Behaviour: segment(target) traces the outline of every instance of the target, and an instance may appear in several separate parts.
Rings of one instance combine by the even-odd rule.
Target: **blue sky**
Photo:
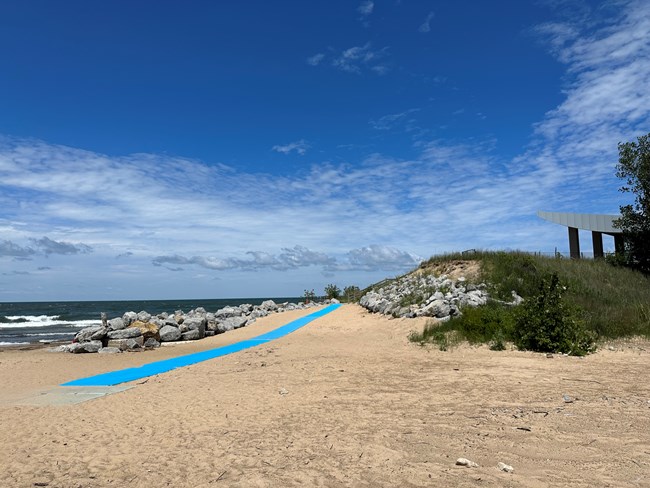
[[[297,296],[307,287],[320,291],[326,283],[365,285],[409,269],[431,254],[472,248],[547,251],[569,247],[564,229],[536,218],[536,210],[613,213],[626,201],[614,176],[618,144],[650,131],[650,2],[640,0],[598,1],[571,0],[262,2],[94,1],[29,1],[0,3],[0,277],[0,301]],[[589,235],[580,236],[588,248]]]

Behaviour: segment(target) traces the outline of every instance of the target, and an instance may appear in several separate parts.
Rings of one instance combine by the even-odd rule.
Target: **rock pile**
[[[477,306],[486,304],[489,298],[484,282],[477,285],[468,283],[464,277],[459,277],[455,282],[445,274],[437,277],[432,274],[419,273],[416,272],[387,283],[365,294],[360,300],[359,304],[372,312],[399,317],[413,318],[423,316],[433,317],[444,320],[460,314],[460,309],[465,306]]]
[[[179,310],[171,314],[164,312],[154,316],[145,311],[137,313],[130,311],[119,317],[108,320],[102,313],[102,325],[85,328],[77,333],[71,344],[63,345],[52,350],[58,352],[85,353],[115,353],[125,351],[134,351],[159,347],[161,342],[197,340],[249,325],[259,318],[275,313],[293,310],[300,310],[336,302],[332,300],[327,300],[321,303],[315,302],[307,303],[287,303],[277,304],[272,300],[266,300],[259,305],[243,304],[236,306],[227,306],[214,312],[207,312],[204,308],[200,307],[185,313]]]

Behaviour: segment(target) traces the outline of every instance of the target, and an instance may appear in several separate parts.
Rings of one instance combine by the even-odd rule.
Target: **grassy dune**
[[[650,337],[650,280],[640,273],[624,268],[612,266],[603,260],[574,260],[563,258],[536,256],[520,252],[477,252],[469,255],[457,253],[434,256],[420,265],[424,269],[434,269],[449,262],[474,260],[480,262],[480,281],[488,283],[492,297],[510,301],[512,289],[525,299],[536,295],[543,280],[555,272],[566,289],[564,299],[567,305],[577,310],[587,329],[602,340],[636,336]],[[414,334],[411,340],[443,342],[451,337],[472,342],[498,342],[511,339],[517,315],[522,307],[508,307],[493,303],[483,307],[463,310],[463,315],[440,325],[430,323],[421,334]]]

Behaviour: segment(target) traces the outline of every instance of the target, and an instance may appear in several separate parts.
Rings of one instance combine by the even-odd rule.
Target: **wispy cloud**
[[[54,254],[65,255],[71,255],[81,253],[87,253],[92,252],[92,248],[84,244],[73,244],[68,242],[56,241],[44,236],[40,238],[30,238],[29,240],[33,247],[24,247],[8,240],[0,241],[0,256],[9,256],[19,258],[29,257],[41,253],[46,256]]]
[[[92,252],[92,247],[82,243],[76,244],[60,241],[55,241],[47,237],[43,237],[39,239],[30,239],[34,246],[47,256],[52,254],[71,255],[82,253],[88,253]]]
[[[422,33],[427,33],[431,31],[431,22],[435,16],[435,12],[429,12],[424,22],[419,26],[418,31]]]
[[[335,260],[323,253],[314,251],[302,246],[297,245],[292,248],[283,248],[281,253],[275,254],[259,251],[249,251],[245,253],[249,258],[242,259],[230,257],[224,258],[196,256],[186,257],[176,255],[155,257],[152,262],[156,267],[166,264],[187,265],[196,265],[208,269],[220,271],[237,269],[247,271],[255,271],[268,268],[277,271],[283,271],[316,265],[331,265]]]
[[[276,145],[272,147],[272,150],[283,154],[290,154],[291,152],[295,152],[300,155],[304,155],[310,147],[306,140],[300,139],[302,140],[297,141],[284,145]]]
[[[15,243],[8,240],[3,240],[5,241],[0,241],[0,256],[19,257],[27,257],[35,254],[35,250],[28,247],[24,247],[20,246]]]
[[[371,0],[365,0],[358,6],[357,11],[364,17],[371,15],[374,9],[374,2]]]
[[[408,120],[408,116],[419,111],[419,108],[412,108],[399,113],[385,115],[377,119],[373,119],[369,122],[372,127],[377,130],[388,130],[394,127],[395,125]]]
[[[537,31],[552,53],[567,67],[564,100],[531,128],[531,144],[516,158],[502,158],[496,152],[499,142],[486,138],[459,140],[422,140],[402,154],[369,154],[353,162],[333,163],[324,161],[288,174],[249,173],[220,165],[165,155],[137,154],[118,157],[31,140],[0,138],[1,264],[6,271],[24,271],[16,258],[32,258],[34,267],[50,264],[57,272],[37,274],[43,286],[56,287],[63,277],[81,289],[96,285],[97,280],[67,263],[86,260],[87,266],[102,273],[102,282],[117,289],[154,289],[162,293],[170,286],[199,297],[207,283],[179,272],[169,281],[167,268],[200,267],[222,294],[231,293],[235,282],[243,291],[252,284],[237,273],[257,270],[262,294],[306,287],[317,269],[332,272],[339,278],[368,282],[385,277],[385,271],[369,271],[389,262],[396,268],[436,252],[474,248],[517,248],[546,251],[566,244],[565,229],[536,219],[538,209],[614,213],[620,203],[615,168],[618,144],[647,132],[650,125],[650,38],[650,3],[633,1],[620,3],[618,14],[598,26],[571,24],[575,31],[554,40],[547,29]],[[34,275],[8,277],[0,289],[5,295],[34,288]],[[376,60],[368,43],[345,56],[351,66],[366,69]],[[58,243],[72,243],[78,254],[50,254],[46,261],[43,248],[35,244],[45,236]],[[410,118],[397,113],[371,122],[382,128]],[[284,268],[282,285],[270,274]],[[114,258],[128,250],[134,254],[123,261]],[[94,251],[83,254],[80,242]],[[225,278],[215,285],[214,275]]]
[[[352,250],[347,253],[345,261],[331,265],[327,269],[331,270],[368,271],[375,271],[379,270],[387,272],[404,271],[415,268],[424,259],[418,255],[389,246],[379,245],[372,245]]]
[[[306,59],[307,64],[311,65],[312,66],[318,66],[325,57],[325,54],[321,53],[318,53]]]
[[[235,270],[248,271],[257,271],[265,269],[282,272],[307,267],[319,267],[325,273],[329,274],[336,271],[363,271],[367,272],[384,271],[405,271],[418,265],[423,260],[420,256],[388,246],[372,245],[351,250],[338,259],[325,253],[311,250],[305,247],[297,245],[292,248],[283,248],[279,254],[256,251],[246,251],[247,258],[240,258],[228,257],[224,258],[197,256],[188,257],[177,255],[157,256],[152,261],[153,266],[164,266],[173,271],[179,271],[184,268],[169,268],[168,265],[195,266],[217,271]]]
[[[388,49],[387,47],[377,50],[372,49],[372,44],[368,42],[362,46],[354,46],[343,51],[332,60],[332,65],[341,70],[351,73],[360,74],[364,68],[369,69],[380,75],[384,74],[388,71],[388,67],[381,60],[386,56]]]

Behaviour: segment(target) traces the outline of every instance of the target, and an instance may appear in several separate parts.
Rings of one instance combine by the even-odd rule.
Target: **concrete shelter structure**
[[[566,213],[538,211],[537,216],[550,222],[568,227],[569,246],[570,250],[570,256],[577,259],[581,258],[578,229],[592,231],[592,237],[594,258],[600,258],[604,257],[602,234],[610,235],[614,237],[615,249],[617,253],[624,251],[624,244],[622,231],[614,227],[613,222],[621,216],[619,215],[590,214]]]

